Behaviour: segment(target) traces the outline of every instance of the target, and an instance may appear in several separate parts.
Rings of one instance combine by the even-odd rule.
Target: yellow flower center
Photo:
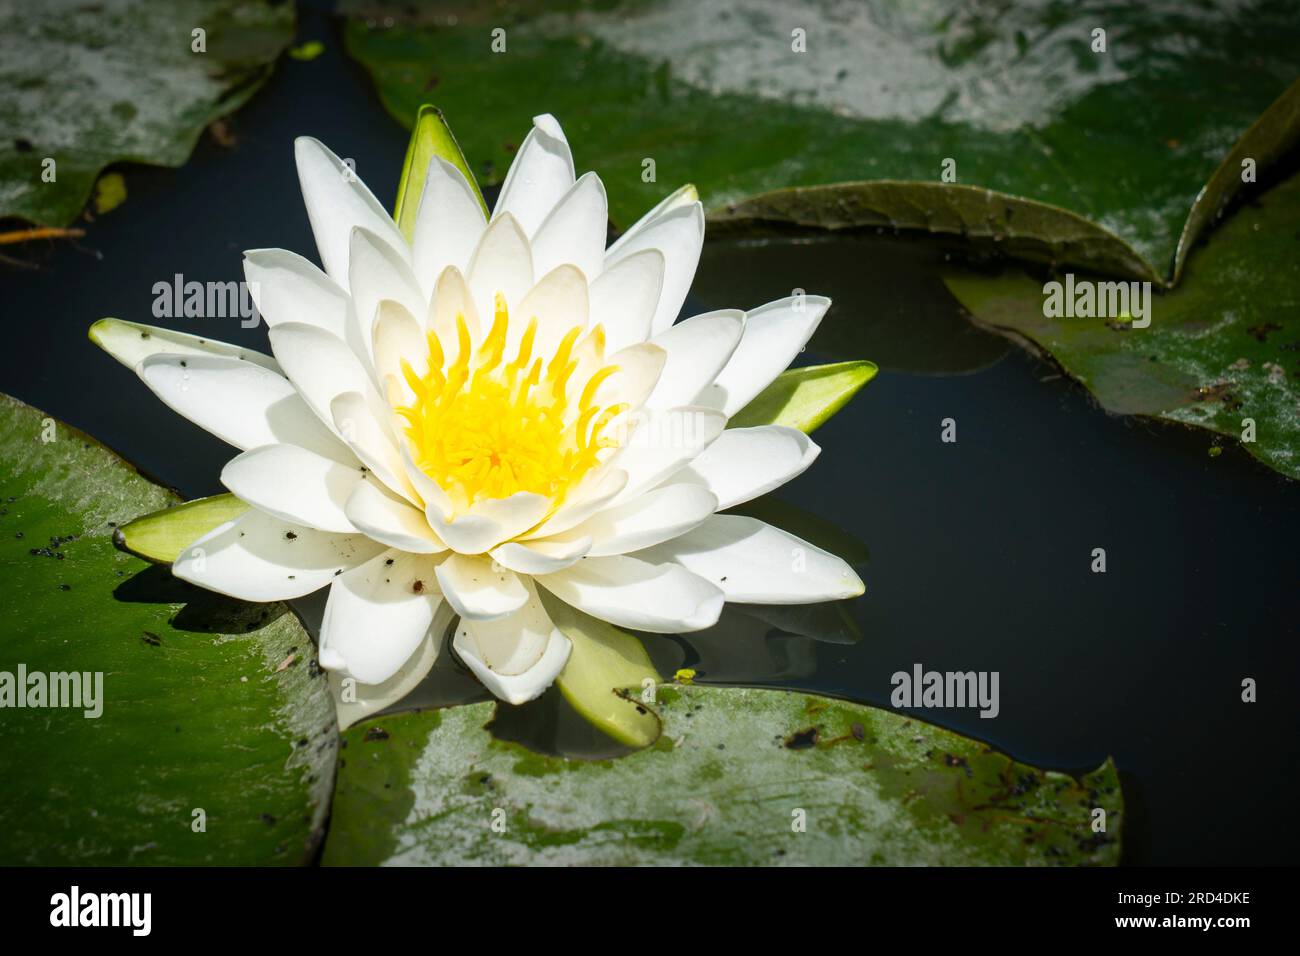
[[[415,397],[410,405],[393,404],[406,426],[416,464],[449,495],[458,511],[479,500],[508,497],[517,492],[532,492],[551,498],[557,506],[569,490],[600,461],[599,452],[618,443],[604,434],[609,422],[628,408],[625,404],[597,405],[596,394],[599,386],[618,371],[617,365],[604,365],[604,329],[596,324],[579,342],[580,328],[569,329],[548,361],[532,355],[538,325],[536,317],[529,320],[513,359],[505,361],[509,314],[503,297],[496,296],[493,326],[477,350],[471,348],[470,334],[462,314],[456,316],[457,345],[455,362],[447,364],[443,344],[434,332],[428,332],[429,369],[421,378],[404,359],[401,370]],[[574,379],[592,369],[585,383]]]

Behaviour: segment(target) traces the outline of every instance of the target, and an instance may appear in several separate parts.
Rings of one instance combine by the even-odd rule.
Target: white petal
[[[622,234],[608,249],[608,253],[622,252],[625,245],[638,236],[651,224],[674,210],[693,205],[699,201],[699,195],[695,186],[688,184],[679,188],[662,200]]]
[[[244,252],[244,274],[257,309],[269,328],[288,321],[317,325],[340,337],[344,337],[348,310],[348,294],[331,278],[306,259],[294,253],[279,249],[257,249]]]
[[[376,410],[371,401],[360,393],[353,391],[337,395],[330,404],[330,412],[334,426],[358,459],[389,489],[413,503],[424,503],[409,479],[402,459],[391,435],[376,419]]]
[[[716,623],[724,601],[723,591],[674,563],[656,565],[633,557],[620,555],[600,558],[585,558],[572,567],[534,579],[562,600],[598,618],[620,626],[657,633],[676,633],[702,629]]]
[[[459,355],[457,316],[463,316],[472,343],[480,339],[480,321],[468,285],[460,269],[449,265],[438,278],[428,316],[428,329],[436,334],[442,347],[446,364],[454,364]]]
[[[96,321],[89,330],[89,339],[126,367],[136,370],[140,362],[153,355],[213,356],[241,359],[279,373],[280,367],[273,358],[251,349],[173,330],[110,318]]]
[[[629,255],[603,271],[590,286],[590,324],[601,324],[606,329],[606,348],[612,352],[646,340],[657,308],[665,275],[665,258],[658,249],[650,248]]]
[[[627,472],[617,469],[605,467],[596,469],[584,476],[556,511],[536,528],[521,538],[528,541],[565,532],[611,502],[625,488],[628,478]]]
[[[585,329],[588,323],[588,289],[586,279],[576,267],[571,265],[560,265],[543,276],[512,310],[508,331],[506,356],[512,360],[516,354],[524,332],[531,319],[536,318],[538,324],[531,355],[548,360],[563,337],[574,327]]]
[[[458,614],[470,620],[491,620],[511,614],[524,605],[528,599],[528,592],[523,582],[515,573],[482,555],[475,556],[452,554],[438,565],[436,571],[439,587]]]
[[[426,515],[436,514],[441,521],[445,522],[447,518],[454,510],[449,495],[415,463],[410,448],[410,441],[399,437],[398,444],[399,455],[405,478],[417,494],[419,500],[424,506]]]
[[[817,328],[831,301],[823,296],[806,295],[801,298],[791,297],[769,303],[747,313],[745,330],[740,342],[727,365],[717,377],[714,385],[706,391],[699,401],[723,409],[729,417],[744,407],[782,372],[799,353]]]
[[[627,347],[608,357],[607,364],[616,366],[618,371],[601,382],[594,394],[593,401],[598,407],[619,403],[627,404],[630,410],[640,409],[662,379],[668,354],[654,343],[644,342]]]
[[[432,554],[447,550],[429,526],[423,513],[410,504],[391,497],[373,483],[365,481],[356,486],[345,504],[345,513],[357,530],[382,543],[411,553]]]
[[[332,580],[320,633],[320,663],[325,669],[342,672],[365,684],[380,684],[394,676],[430,632],[441,597],[433,587],[431,560],[389,549]]]
[[[364,562],[383,550],[383,546],[358,534],[347,535],[325,532],[286,522],[252,508],[242,516],[216,528],[187,547],[171,567],[175,576],[204,588],[244,600],[259,602],[283,600],[303,596],[331,583],[336,575]]]
[[[665,274],[659,302],[651,326],[652,335],[667,329],[676,319],[691,285],[698,264],[704,236],[704,216],[701,204],[696,202],[691,205],[677,208],[659,217],[606,253],[605,268],[610,268],[629,255],[647,248],[658,248],[665,257]]]
[[[693,531],[637,555],[651,561],[673,561],[723,589],[729,601],[763,604],[806,603],[856,597],[864,592],[862,581],[845,561],[799,538],[756,519],[738,515],[714,515]]]
[[[403,257],[407,257],[406,244],[390,216],[350,168],[320,142],[310,137],[299,137],[295,142],[295,156],[305,204],[324,268],[332,279],[346,289],[349,281],[348,269],[350,236],[354,227],[361,226],[371,230]]]
[[[373,325],[381,302],[388,298],[399,303],[415,316],[424,317],[428,311],[429,300],[417,282],[406,260],[372,232],[358,227],[351,235],[351,260],[349,269],[352,305],[348,318],[349,334],[344,338],[365,366],[372,358]]]
[[[590,283],[598,277],[603,267],[608,221],[606,192],[600,178],[593,171],[583,175],[558,202],[531,238],[534,271],[542,275],[563,264],[575,265]]]
[[[568,567],[586,555],[593,541],[588,537],[575,536],[564,540],[511,541],[501,545],[491,551],[490,556],[500,564],[520,574],[531,575],[547,574]]]
[[[615,555],[643,549],[675,537],[699,525],[716,510],[717,500],[713,493],[703,486],[689,483],[671,483],[651,490],[621,505],[600,511],[565,534],[563,540],[590,538],[593,543],[588,553],[592,557]]]
[[[533,118],[534,127],[525,138],[506,176],[493,213],[493,220],[507,213],[512,214],[519,222],[526,235],[533,235],[547,215],[575,182],[575,170],[570,148],[559,125],[551,115],[545,114]]]
[[[637,415],[638,422],[628,441],[609,459],[609,466],[628,472],[627,484],[612,503],[620,504],[661,483],[687,465],[722,433],[727,419],[720,411],[696,406],[685,406],[672,409],[643,411]]]
[[[423,378],[428,369],[429,347],[423,324],[402,305],[392,300],[382,300],[373,329],[373,350],[375,370],[381,382],[386,382],[389,376],[396,380],[398,392],[408,405],[413,399],[413,395],[403,373],[402,362],[407,361],[416,376]]]
[[[136,369],[141,378],[170,408],[241,450],[271,444],[292,443],[343,462],[353,460],[350,453],[315,416],[288,379],[261,366],[234,358],[156,354],[145,359]]]
[[[523,534],[539,522],[550,508],[550,499],[532,492],[518,492],[505,499],[492,499],[475,503],[469,512],[457,515],[449,520],[439,513],[441,509],[427,508],[426,514],[433,529],[448,546],[459,553],[473,555],[485,553],[504,541]]]
[[[476,650],[471,643],[474,633],[482,630],[486,626],[494,626],[497,622],[463,622],[453,643],[462,659],[484,686],[496,697],[510,704],[518,705],[539,697],[554,681],[565,668],[572,648],[570,641],[557,628],[552,628],[543,655],[533,667],[519,675],[500,675],[488,668],[476,655]]]
[[[495,313],[495,295],[501,293],[509,306],[518,303],[533,284],[534,273],[528,241],[515,218],[508,213],[493,219],[485,231],[472,257],[467,276],[468,285],[477,313],[481,317],[480,328],[485,335]]]
[[[486,225],[485,215],[474,189],[457,167],[436,155],[430,162],[413,232],[412,251],[413,271],[427,298],[431,296],[435,282],[448,265],[464,271]]]
[[[441,650],[445,632],[455,615],[449,604],[443,600],[439,605],[428,633],[416,650],[391,678],[375,686],[355,681],[351,686],[351,693],[345,695],[343,685],[344,675],[334,671],[329,674],[331,693],[335,701],[340,731],[344,730],[369,716],[385,709],[406,697],[422,682],[432,668]]]
[[[292,524],[303,524],[318,530],[353,534],[358,530],[344,513],[344,505],[358,484],[364,481],[364,472],[356,465],[345,465],[294,445],[265,445],[247,451],[228,462],[221,473],[221,481],[237,497],[259,509]]]
[[[453,643],[458,654],[484,685],[496,696],[514,705],[536,698],[549,686],[564,668],[571,650],[571,643],[551,622],[533,588],[528,585],[529,601],[513,615],[491,621],[462,620]]]
[[[769,425],[746,428],[727,429],[692,462],[684,474],[699,478],[718,498],[718,510],[724,510],[762,495],[784,484],[807,469],[820,453],[820,448],[804,433],[792,427]]]
[[[374,389],[369,375],[354,351],[341,339],[317,326],[294,322],[278,325],[271,329],[269,335],[273,351],[288,377],[306,402],[324,423],[334,428],[334,416],[331,409],[333,400],[342,393],[357,392],[364,395],[374,417],[383,404]]]
[[[735,351],[744,331],[745,315],[738,310],[720,310],[685,319],[655,336],[651,341],[666,351],[667,357],[664,370],[654,391],[646,403],[650,408],[667,408],[693,403],[704,389],[713,382]]]

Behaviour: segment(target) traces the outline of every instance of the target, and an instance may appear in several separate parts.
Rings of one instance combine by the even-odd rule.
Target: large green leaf
[[[1198,196],[1184,226],[1176,252],[1172,282],[1176,284],[1180,279],[1188,257],[1196,242],[1228,208],[1233,199],[1250,183],[1256,183],[1265,170],[1287,154],[1300,140],[1300,80],[1296,80],[1250,127],[1220,164]]]
[[[0,721],[0,864],[297,864],[311,859],[323,831],[338,744],[334,707],[309,637],[283,605],[247,605],[172,580],[170,573],[113,548],[114,525],[176,501],[172,493],[152,484],[94,440],[9,397],[0,397],[0,551],[6,611],[0,630],[0,673],[102,673],[102,715],[88,719],[81,708],[4,709]],[[206,832],[192,830],[198,808],[206,814]]]
[[[727,206],[713,214],[713,236],[762,231],[764,227],[781,225],[832,231],[869,228],[922,232],[962,241],[967,255],[994,254],[1054,265],[1085,266],[1119,275],[1158,282],[1163,279],[1139,253],[1112,232],[1079,215],[1057,207],[977,187],[930,182],[875,181],[842,183],[775,190]]]
[[[147,0],[48,0],[40,3],[0,0],[0,86],[6,91],[0,113],[0,217],[13,216],[44,224],[63,225],[74,219],[84,205],[100,170],[113,162],[136,162],[175,167],[185,162],[202,130],[213,120],[240,107],[269,75],[272,63],[294,34],[293,3],[270,4],[261,0],[175,0],[163,11]],[[192,52],[192,30],[206,30],[206,52]],[[54,182],[42,179],[46,158],[56,161]]]
[[[1293,478],[1300,477],[1300,293],[1300,255],[1295,254],[1300,228],[1300,178],[1298,174],[1271,189],[1234,214],[1189,259],[1182,283],[1173,292],[1153,297],[1149,328],[1136,328],[1113,318],[1050,318],[1044,315],[1044,280],[1016,272],[997,277],[955,275],[946,280],[951,291],[982,325],[1031,342],[1050,353],[1068,372],[1086,386],[1109,412],[1154,416],[1200,427],[1237,439],[1247,431],[1246,418],[1255,422],[1255,439],[1242,447],[1269,466]]]
[[[1123,810],[1117,774],[1111,761],[1078,779],[1018,763],[988,746],[890,711],[785,691],[661,686],[655,706],[666,730],[656,745],[618,759],[582,761],[537,754],[485,730],[494,710],[490,703],[392,716],[349,730],[323,862],[336,865],[399,864],[1111,864],[1118,863]],[[1092,831],[1095,807],[1106,810],[1105,833]],[[806,814],[806,832],[794,832],[800,809]]]
[[[714,211],[776,188],[864,180],[940,181],[944,159],[955,159],[956,182],[1047,203],[1079,214],[1118,235],[1164,275],[1192,200],[1235,140],[1296,77],[1297,17],[1288,0],[1266,0],[1221,6],[1181,2],[1073,4],[1022,0],[977,4],[883,0],[852,4],[828,0],[736,0],[725,7],[685,0],[526,3],[510,9],[466,3],[441,4],[435,12],[366,0],[355,3],[345,36],[348,51],[370,70],[387,110],[409,127],[421,103],[434,102],[452,118],[471,166],[488,181],[500,181],[531,115],[549,111],[567,125],[580,167],[597,169],[607,184],[612,219],[625,227],[676,184],[690,179]],[[1106,53],[1092,51],[1094,29],[1106,30]],[[506,51],[492,52],[493,30],[505,30]],[[654,159],[657,182],[643,181],[644,160]],[[807,52],[795,52],[795,29],[804,31]]]

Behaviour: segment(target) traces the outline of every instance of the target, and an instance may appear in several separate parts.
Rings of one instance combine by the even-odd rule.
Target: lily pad
[[[311,860],[323,834],[338,745],[334,708],[308,636],[283,605],[249,605],[198,590],[112,545],[114,525],[178,501],[89,437],[9,397],[0,397],[0,563],[10,600],[0,640],[0,775],[7,783],[0,807],[0,864],[85,865],[294,864]],[[85,689],[103,685],[95,706],[65,707],[15,708],[19,667],[28,674],[28,697],[42,680],[31,675],[78,674]]]
[[[1044,279],[1016,271],[997,277],[954,275],[944,281],[978,324],[1031,343],[1049,353],[1068,373],[1085,385],[1109,412],[1152,416],[1200,427],[1240,441],[1247,452],[1286,476],[1300,478],[1300,246],[1300,174],[1262,193],[1225,221],[1188,260],[1183,280],[1175,291],[1152,297],[1149,328],[1138,328],[1114,318],[1051,318],[1044,315]]]
[[[1047,264],[1083,266],[1118,275],[1157,282],[1163,279],[1143,257],[1115,234],[1084,217],[1057,207],[977,187],[930,182],[875,181],[841,183],[776,190],[723,207],[711,217],[712,234],[754,233],[774,224],[831,231],[871,228],[923,232],[961,241],[967,254],[994,254]]]
[[[576,140],[580,166],[596,168],[606,182],[612,220],[624,228],[680,181],[695,182],[708,208],[717,211],[772,189],[871,179],[940,183],[946,158],[954,161],[955,183],[1037,201],[1076,213],[1119,237],[1163,276],[1194,197],[1234,142],[1295,78],[1296,21],[1293,5],[1282,0],[1223,5],[1171,2],[1097,6],[1019,1],[994,4],[907,4],[883,0],[853,4],[824,0],[737,0],[722,7],[685,0],[531,3],[510,10],[466,3],[440,4],[436,10],[358,0],[345,32],[346,49],[370,71],[387,110],[409,127],[421,103],[434,102],[459,126],[466,157],[485,182],[500,181],[533,113],[554,112]],[[1068,235],[1039,237],[1051,244],[1080,240],[1076,222],[1042,220],[1043,229],[1069,228]],[[1105,53],[1098,46],[1097,29],[1105,30]]]
[[[1111,865],[1118,862],[1124,803],[1112,761],[1078,778],[1021,764],[991,747],[890,711],[786,691],[662,685],[655,707],[665,731],[656,745],[618,759],[581,761],[542,755],[491,735],[492,703],[395,715],[349,730],[323,862],[328,865],[405,864],[706,864]],[[1105,832],[1092,831],[1096,808],[1105,809]]]
[[[1198,196],[1179,239],[1171,284],[1176,284],[1180,279],[1188,257],[1197,241],[1227,210],[1233,199],[1250,183],[1257,182],[1265,170],[1282,158],[1300,141],[1300,80],[1297,80],[1262,114],[1242,136],[1216,170]]]
[[[6,90],[0,121],[6,132],[0,143],[0,217],[16,217],[42,224],[65,226],[82,211],[100,170],[111,163],[134,162],[173,167],[184,164],[203,129],[214,120],[239,108],[269,76],[272,64],[294,35],[294,4],[273,4],[259,0],[179,0],[169,4],[164,16],[149,0],[51,0],[41,3],[0,3],[0,85]],[[203,30],[204,52],[195,52],[194,30]]]

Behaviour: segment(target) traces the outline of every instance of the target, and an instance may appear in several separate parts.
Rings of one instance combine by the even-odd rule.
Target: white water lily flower
[[[172,408],[242,450],[222,471],[223,483],[252,509],[194,542],[174,563],[175,575],[205,588],[251,601],[285,600],[330,588],[320,634],[320,664],[367,685],[417,681],[433,663],[428,634],[458,614],[453,648],[494,695],[515,704],[541,695],[566,665],[571,644],[546,613],[542,592],[616,625],[651,632],[687,632],[711,626],[726,601],[781,604],[832,600],[861,594],[862,582],[843,560],[758,520],[718,513],[773,489],[806,470],[820,450],[804,433],[784,426],[723,429],[802,350],[830,303],[817,295],[780,300],[751,311],[721,310],[675,322],[697,267],[704,233],[703,210],[690,187],[670,196],[606,249],[607,212],[604,186],[593,172],[576,179],[569,146],[556,120],[537,116],[505,180],[492,217],[485,217],[476,190],[451,162],[431,160],[410,244],[371,192],[321,142],[305,137],[295,143],[301,185],[324,271],[292,252],[270,249],[246,252],[246,275],[267,324],[274,357],[156,351],[135,366],[142,379]]]

